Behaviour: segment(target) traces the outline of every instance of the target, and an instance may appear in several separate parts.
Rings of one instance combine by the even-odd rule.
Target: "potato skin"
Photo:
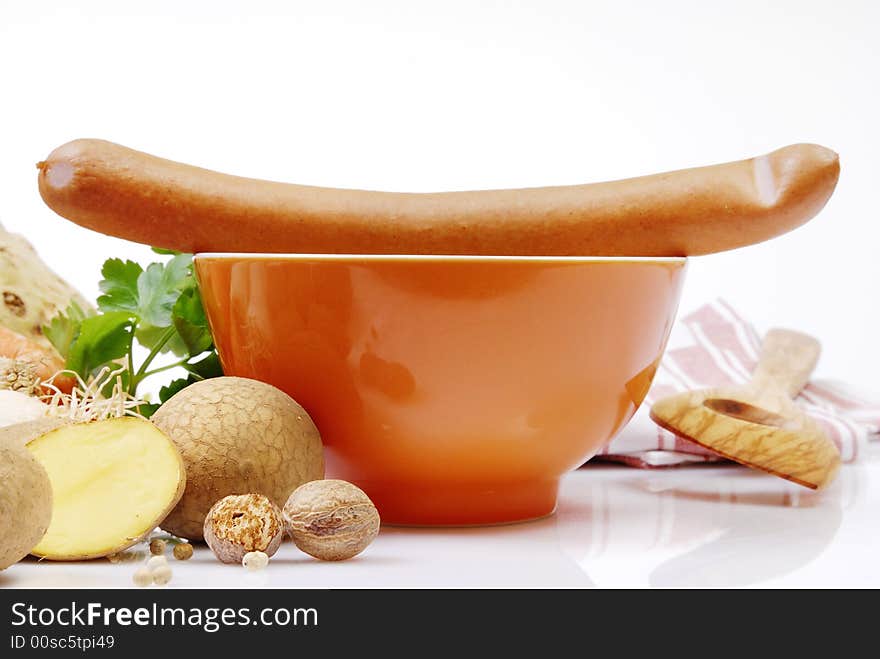
[[[52,488],[47,473],[35,458],[22,446],[9,442],[0,443],[0,530],[0,571],[24,558],[40,541],[48,528],[52,513]]]
[[[307,481],[324,478],[324,462],[320,434],[306,411],[284,392],[270,385],[254,380],[236,377],[222,377],[207,380],[190,385],[170,399],[153,415],[152,420],[178,446],[186,466],[187,484],[183,497],[161,525],[164,530],[191,540],[204,540],[203,525],[209,509],[220,499],[230,494],[255,493],[266,495],[276,506],[282,507],[295,488]]]
[[[41,436],[60,427],[70,424],[72,421],[68,419],[60,417],[45,417],[31,421],[27,421],[0,428],[0,445],[9,444],[20,447],[25,447],[28,443]]]

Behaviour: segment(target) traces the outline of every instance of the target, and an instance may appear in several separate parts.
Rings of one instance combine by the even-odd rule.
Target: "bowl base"
[[[535,520],[552,514],[556,509],[559,479],[498,484],[439,483],[431,485],[366,481],[357,481],[358,485],[369,495],[377,507],[383,524],[402,526],[480,526],[504,524]]]

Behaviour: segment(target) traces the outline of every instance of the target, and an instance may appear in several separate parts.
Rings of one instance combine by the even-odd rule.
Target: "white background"
[[[90,297],[96,296],[100,264],[110,255],[149,260],[147,248],[94,234],[54,216],[37,195],[35,163],[57,146],[76,137],[101,137],[160,155],[232,173],[316,185],[414,191],[569,184],[603,180],[748,157],[800,140],[822,143],[841,153],[842,173],[838,190],[823,213],[795,232],[765,244],[693,260],[681,308],[685,311],[719,295],[727,298],[762,329],[780,324],[813,332],[826,346],[818,374],[846,379],[876,392],[878,248],[877,208],[880,98],[878,94],[880,3],[866,1],[629,2],[293,2],[243,1],[118,3],[81,0],[16,3],[0,0],[0,222],[29,237],[50,265]]]

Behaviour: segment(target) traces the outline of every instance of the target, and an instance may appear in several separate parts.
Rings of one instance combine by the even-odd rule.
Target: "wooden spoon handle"
[[[793,399],[806,384],[818,360],[821,350],[820,344],[815,338],[796,331],[776,328],[768,331],[763,342],[760,357],[751,381],[760,389],[769,388],[782,389]]]

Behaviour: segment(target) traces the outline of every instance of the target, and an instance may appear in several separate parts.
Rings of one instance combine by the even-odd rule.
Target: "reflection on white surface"
[[[190,562],[170,561],[174,574],[170,587],[248,588],[271,587],[559,587],[798,586],[880,586],[880,567],[874,547],[880,546],[880,525],[876,512],[880,503],[880,454],[860,466],[845,465],[835,483],[826,492],[813,492],[777,478],[738,467],[716,466],[647,471],[615,466],[589,466],[564,478],[557,515],[533,522],[485,528],[414,528],[386,527],[364,554],[343,563],[323,563],[301,553],[288,541],[263,572],[249,573],[239,566],[219,564],[207,548],[198,546]],[[139,546],[133,561],[114,563],[104,560],[75,563],[24,561],[0,573],[0,587],[132,587],[132,573],[147,557],[146,547]]]
[[[557,530],[562,548],[598,586],[665,587],[687,586],[716,587],[755,585],[794,571],[817,558],[833,542],[847,508],[858,504],[865,488],[866,470],[861,467],[848,467],[828,490],[815,492],[771,476],[738,467],[693,467],[671,471],[605,472],[599,467],[592,479],[567,480],[564,501],[557,512]]]

